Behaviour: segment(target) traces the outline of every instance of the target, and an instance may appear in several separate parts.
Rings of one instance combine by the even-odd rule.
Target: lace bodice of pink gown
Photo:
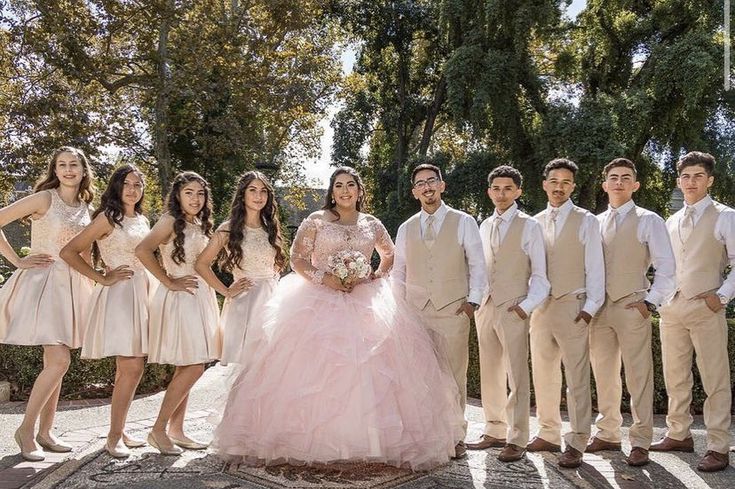
[[[63,247],[86,226],[91,222],[90,214],[88,205],[83,202],[76,206],[69,206],[62,200],[55,188],[47,191],[51,197],[51,203],[47,212],[40,218],[33,220],[31,228],[31,247],[32,253],[41,253],[48,254],[56,258]]]
[[[310,263],[314,270],[309,269],[304,272],[312,278],[316,270],[324,272],[329,272],[328,258],[344,249],[358,251],[370,259],[372,255],[373,249],[377,249],[382,261],[392,257],[394,245],[386,229],[380,221],[371,216],[361,215],[356,225],[345,225],[315,217],[310,217],[303,221],[296,235],[291,252],[292,264],[294,259],[302,259]]]
[[[98,245],[102,258],[108,268],[115,268],[125,265],[137,271],[144,268],[140,260],[136,257],[134,252],[135,248],[147,234],[150,230],[148,221],[145,216],[140,215],[133,217],[123,217],[122,227],[115,225],[111,233],[105,238],[98,241]]]

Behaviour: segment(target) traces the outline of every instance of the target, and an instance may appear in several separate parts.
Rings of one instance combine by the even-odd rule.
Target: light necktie
[[[614,238],[617,231],[617,217],[618,213],[616,209],[610,209],[603,231],[603,239],[605,244],[609,245]]]
[[[687,206],[685,210],[684,215],[679,224],[679,234],[681,242],[683,243],[687,241],[693,231],[694,227],[694,206]]]
[[[434,223],[435,217],[434,215],[429,215],[426,221],[426,227],[423,240],[430,249],[432,247],[436,239],[436,235],[434,227]]]
[[[497,254],[500,244],[500,228],[501,218],[496,216],[492,222],[490,238],[490,242],[491,248],[493,255]]]
[[[555,243],[556,235],[556,222],[559,213],[559,209],[552,209],[549,213],[547,219],[547,224],[546,228],[547,234],[547,241],[549,245],[553,245]]]

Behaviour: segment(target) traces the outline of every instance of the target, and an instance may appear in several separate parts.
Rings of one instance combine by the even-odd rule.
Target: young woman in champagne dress
[[[430,337],[409,306],[395,297],[385,277],[393,262],[393,244],[381,221],[360,211],[365,192],[358,174],[352,168],[342,167],[333,173],[324,209],[309,216],[299,227],[291,252],[291,263],[295,273],[283,278],[263,314],[264,337],[250,362],[233,384],[213,445],[220,456],[228,460],[267,464],[288,463],[305,464],[351,461],[381,462],[417,470],[429,469],[454,457],[456,444],[463,438],[463,419],[456,385]],[[339,280],[330,262],[342,252],[360,253],[369,260],[375,249],[381,257],[380,265],[374,275],[356,282]]]
[[[92,291],[92,283],[58,257],[61,248],[91,221],[89,205],[93,198],[92,182],[94,178],[85,155],[81,150],[71,147],[62,147],[55,151],[51,158],[44,177],[35,185],[34,193],[0,210],[0,253],[18,269],[0,289],[0,343],[19,345],[43,345],[43,369],[36,378],[27,403],[23,422],[14,434],[24,459],[35,461],[44,460],[43,449],[54,452],[69,452],[72,447],[58,439],[52,431],[62,380],[70,364],[70,349],[81,347],[83,321],[86,306]],[[11,247],[1,229],[8,224],[26,217],[31,217],[31,253],[21,259]],[[35,434],[35,424],[40,418],[39,431]],[[89,260],[90,250],[86,249],[83,254]]]
[[[184,432],[184,422],[190,389],[203,373],[205,363],[219,359],[221,351],[221,335],[219,327],[219,311],[214,290],[196,274],[194,267],[197,257],[206,246],[212,233],[210,190],[207,182],[195,172],[183,172],[176,176],[167,198],[167,211],[137,247],[135,253],[142,263],[160,282],[151,301],[148,362],[176,365],[175,373],[167,388],[158,416],[148,437],[148,442],[162,453],[168,455],[182,454],[181,448],[204,449],[208,444],[189,438]],[[164,266],[162,268],[154,254],[158,247]]]
[[[112,356],[116,357],[116,372],[111,404],[111,421],[105,449],[112,457],[123,458],[131,455],[128,448],[143,446],[145,442],[124,433],[125,420],[136,389],[143,373],[145,356],[148,350],[148,320],[149,299],[155,281],[134,255],[134,249],[150,231],[148,220],[143,214],[144,181],[142,172],[134,166],[127,164],[115,170],[89,225],[63,248],[60,255],[73,268],[97,283],[90,302],[86,323],[81,356],[87,359],[97,359]],[[97,261],[101,260],[106,272],[100,273],[83,259],[81,254],[96,242],[99,250]]]
[[[225,297],[220,322],[223,332],[222,364],[237,363],[244,365],[247,361],[247,354],[243,356],[246,343],[260,336],[261,308],[272,295],[278,282],[279,274],[286,264],[286,258],[282,248],[282,239],[278,214],[278,207],[272,187],[265,175],[256,171],[249,171],[241,176],[232,200],[229,219],[220,226],[212,239],[197,260],[196,270],[215,290]],[[220,254],[224,250],[219,267],[233,274],[233,283],[226,288],[210,267]]]

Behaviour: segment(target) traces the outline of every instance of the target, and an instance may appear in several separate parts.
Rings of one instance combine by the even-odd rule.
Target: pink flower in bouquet
[[[361,279],[367,278],[370,274],[372,270],[369,262],[366,256],[358,251],[348,250],[344,250],[329,257],[328,262],[329,267],[332,274],[339,278],[343,285],[351,284]]]

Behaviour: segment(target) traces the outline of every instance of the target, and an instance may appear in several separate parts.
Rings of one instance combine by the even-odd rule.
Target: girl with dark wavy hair
[[[85,154],[79,149],[66,146],[55,151],[50,159],[46,174],[37,184],[33,194],[19,200],[0,210],[0,253],[18,269],[0,290],[0,343],[20,345],[42,345],[44,350],[44,367],[36,379],[27,404],[23,421],[14,436],[24,459],[34,461],[44,460],[44,449],[53,452],[68,452],[73,448],[57,438],[51,433],[62,381],[70,362],[70,349],[81,347],[82,324],[88,300],[92,292],[92,283],[58,257],[61,248],[91,221],[89,205],[93,197],[93,175]],[[2,226],[26,217],[31,217],[31,254],[21,258],[13,249],[2,232]],[[34,440],[35,423],[40,419],[39,430]],[[82,250],[88,260],[90,249]]]
[[[257,171],[248,171],[241,176],[233,196],[229,219],[221,225],[196,262],[196,270],[215,290],[225,297],[221,318],[223,333],[222,364],[235,363],[245,363],[247,359],[243,354],[245,343],[258,336],[258,332],[252,329],[259,327],[258,312],[272,294],[277,284],[280,272],[285,268],[286,260],[280,228],[277,203],[272,186],[265,175]],[[220,254],[220,267],[233,274],[234,281],[228,288],[223,284],[212,270],[211,265]]]
[[[148,350],[148,323],[149,295],[155,282],[132,252],[150,230],[148,219],[143,214],[144,176],[136,166],[125,164],[114,171],[102,196],[99,208],[94,212],[92,223],[68,243],[59,254],[74,269],[98,283],[90,302],[89,312],[85,324],[81,358],[96,359],[112,356],[116,357],[116,372],[111,405],[111,421],[105,449],[113,457],[124,458],[130,455],[129,447],[143,446],[146,441],[136,439],[124,433],[125,420],[136,389],[143,373],[145,356]],[[83,259],[81,254],[96,242],[99,250],[99,257],[104,262],[105,273],[99,272]]]
[[[185,171],[175,177],[167,198],[167,211],[153,227],[151,231],[135,249],[135,253],[144,265],[160,282],[151,302],[148,362],[176,365],[175,373],[167,389],[156,421],[147,441],[165,455],[178,455],[182,453],[181,448],[194,449],[206,448],[207,444],[188,438],[184,432],[184,422],[189,391],[204,371],[204,363],[219,359],[221,346],[218,306],[214,290],[195,273],[194,264],[198,256],[206,246],[212,233],[211,208],[211,194],[209,185],[198,173]],[[163,268],[153,253],[160,248]]]

